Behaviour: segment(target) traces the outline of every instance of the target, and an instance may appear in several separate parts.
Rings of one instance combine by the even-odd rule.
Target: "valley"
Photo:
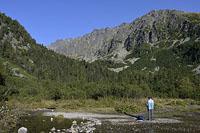
[[[54,109],[57,111],[73,112],[80,111],[84,112],[107,113],[121,114],[127,112],[134,114],[145,112],[146,97],[151,96],[155,99],[158,111],[166,108],[166,106],[173,110],[178,109],[177,114],[191,112],[199,113],[200,85],[200,14],[173,10],[154,10],[139,18],[129,23],[124,23],[113,28],[97,29],[92,32],[77,38],[59,40],[46,47],[42,44],[38,44],[18,21],[13,19],[0,12],[0,103],[1,107],[0,122],[0,130],[9,132],[15,130],[18,119],[29,111],[33,111],[40,109]],[[198,107],[193,110],[187,110],[192,106]],[[183,124],[185,129],[188,127],[187,122]],[[161,118],[164,113],[162,113],[156,118]],[[110,125],[103,127],[105,131]],[[118,126],[111,129],[118,130]],[[194,132],[200,131],[198,127]],[[133,130],[127,127],[127,131]],[[176,126],[172,129],[178,130]],[[157,131],[156,127],[152,128]],[[13,123],[8,127],[9,123]]]

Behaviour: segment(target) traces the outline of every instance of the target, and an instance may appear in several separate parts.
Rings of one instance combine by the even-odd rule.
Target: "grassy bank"
[[[17,108],[14,106],[10,107],[12,106],[8,106],[8,104],[4,102],[0,102],[0,133],[9,133],[13,132],[13,131],[15,128],[18,122],[18,120],[20,117],[21,116],[25,114],[25,112],[19,108]]]
[[[57,111],[74,112],[85,112],[108,113],[123,113],[125,112],[133,114],[141,113],[146,112],[146,98],[136,99],[124,98],[120,98],[106,97],[108,98],[103,98],[98,100],[88,99],[81,99],[77,100],[73,99],[69,100],[59,100],[55,101],[51,100],[45,100],[23,99],[11,99],[5,103],[4,102],[4,106],[5,107],[1,106],[0,111],[1,111],[0,116],[1,117],[0,122],[0,132],[8,132],[13,129],[16,125],[18,120],[21,115],[26,114],[23,112],[30,111],[34,111],[45,108],[54,109]],[[154,98],[155,104],[155,113],[157,117],[168,117],[177,115],[184,114],[184,112],[200,112],[200,101],[197,101],[189,99],[170,99],[158,98]],[[193,108],[193,107],[197,107],[198,108]]]
[[[67,111],[65,112],[72,111],[80,111],[91,112],[112,113],[121,113],[125,112],[134,113],[145,112],[146,110],[146,98],[137,99],[123,98],[113,98],[109,97],[107,98],[103,98],[98,100],[88,99],[81,99],[77,100],[73,99],[69,100],[59,100],[55,101],[51,100],[44,100],[22,99],[18,100],[14,99],[13,100],[9,100],[8,105],[8,106],[13,107],[17,107],[26,110],[26,109],[31,110],[45,108],[55,109],[59,111]],[[185,109],[192,105],[200,105],[200,102],[198,101],[193,100],[189,99],[174,99],[154,98],[155,104],[155,110],[169,109],[170,108]]]

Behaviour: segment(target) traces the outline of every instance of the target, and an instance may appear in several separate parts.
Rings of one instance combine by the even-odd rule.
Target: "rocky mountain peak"
[[[72,58],[78,59],[82,59],[90,62],[95,60],[100,59],[119,61],[123,61],[126,56],[131,53],[134,48],[143,44],[148,44],[154,46],[160,42],[168,40],[178,40],[183,39],[189,37],[199,37],[200,33],[200,26],[194,22],[200,19],[197,19],[198,15],[194,15],[193,13],[186,13],[182,11],[172,10],[154,10],[137,19],[131,23],[124,23],[120,25],[113,28],[97,29],[93,30],[92,32],[77,38],[72,39],[68,39],[57,41],[49,46],[49,49],[52,49],[57,52],[65,55]]]

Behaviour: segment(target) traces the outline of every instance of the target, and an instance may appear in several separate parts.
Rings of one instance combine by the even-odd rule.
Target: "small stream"
[[[135,132],[156,133],[167,133],[171,132],[176,133],[200,133],[200,113],[186,113],[183,115],[176,115],[172,117],[174,118],[157,118],[152,122],[145,121],[143,122],[138,122],[133,118],[127,116],[123,116],[119,115],[119,117],[116,117],[117,115],[88,114],[86,112],[86,116],[88,116],[93,115],[97,119],[101,121],[101,123],[97,125],[93,125],[95,129],[94,132],[101,133],[106,133],[127,132]],[[66,118],[62,112],[60,116],[58,111],[56,118],[54,113],[54,116],[44,116],[44,114],[40,112],[41,113],[34,113],[30,115],[24,116],[21,118],[17,128],[16,127],[16,131],[17,133],[17,129],[23,126],[27,128],[28,129],[28,133],[49,133],[53,127],[57,130],[54,131],[60,132],[63,131],[67,132],[67,129],[71,129],[70,128],[74,120],[76,120],[78,126],[82,123],[87,123],[93,121],[90,119],[84,118],[84,115],[82,118],[78,117],[72,117],[78,114],[76,113],[66,113],[66,116],[70,116],[70,118]],[[169,121],[174,119],[174,122]],[[53,122],[52,120],[53,117]]]

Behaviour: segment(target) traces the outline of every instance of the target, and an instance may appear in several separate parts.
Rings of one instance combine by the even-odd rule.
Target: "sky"
[[[113,27],[125,22],[131,22],[135,19],[153,10],[164,9],[173,9],[191,12],[200,12],[200,0],[0,0],[0,12],[2,12],[14,19],[20,22],[31,35],[37,42],[42,44],[47,45],[59,39],[72,38],[78,37],[90,32],[95,29],[110,27]]]

